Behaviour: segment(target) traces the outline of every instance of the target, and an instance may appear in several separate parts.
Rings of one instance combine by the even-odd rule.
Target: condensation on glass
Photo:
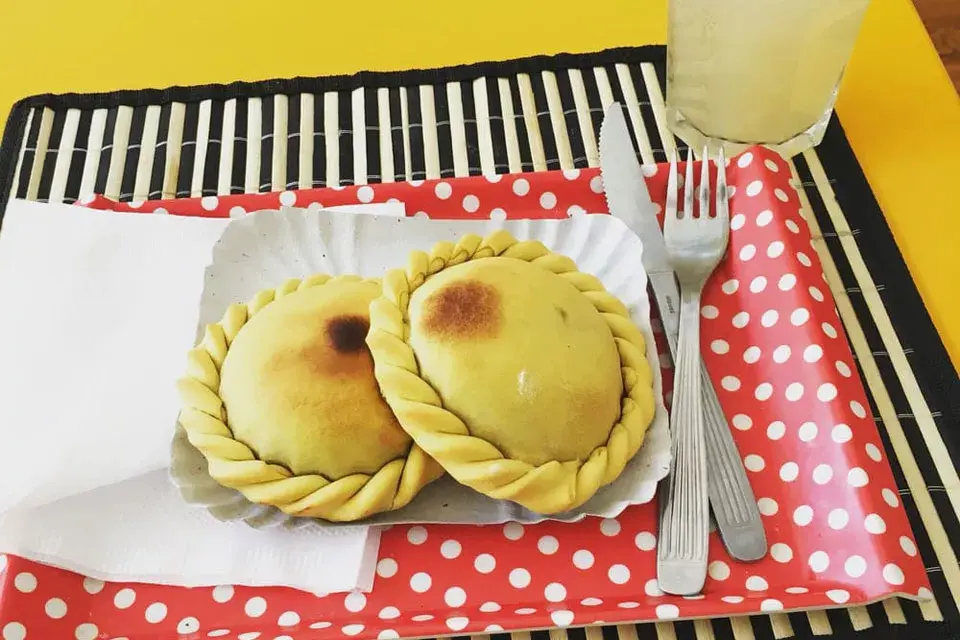
[[[727,152],[735,152],[750,144],[765,144],[789,157],[821,142],[834,105],[841,76],[852,51],[869,0],[670,0],[668,28],[667,101],[668,120],[673,132],[697,149],[706,144],[715,150],[721,143]]]

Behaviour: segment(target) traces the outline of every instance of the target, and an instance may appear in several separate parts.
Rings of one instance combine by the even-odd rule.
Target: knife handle
[[[728,552],[734,559],[745,562],[760,560],[767,554],[767,542],[757,503],[731,432],[705,365],[701,362],[701,387],[707,457],[707,473],[710,502],[723,543]]]
[[[708,464],[709,500],[724,546],[734,559],[745,562],[759,560],[767,554],[767,544],[759,510],[741,458],[705,364],[701,358],[701,392],[703,397],[704,431]],[[672,358],[676,361],[679,320],[680,296],[674,272],[648,272],[648,279],[654,291],[661,320]]]
[[[673,270],[667,271],[653,272],[647,274],[649,282],[654,292],[663,330],[667,340],[672,360],[676,363],[677,355],[677,343],[679,334],[680,312],[680,294]]]

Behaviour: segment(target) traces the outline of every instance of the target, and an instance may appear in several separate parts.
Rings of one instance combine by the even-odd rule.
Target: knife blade
[[[671,354],[675,355],[679,330],[679,291],[657,220],[657,207],[652,201],[630,139],[630,134],[619,103],[613,103],[607,110],[601,126],[599,145],[604,190],[610,213],[625,222],[630,229],[640,237],[643,244],[641,260],[653,289]]]
[[[630,229],[640,237],[643,245],[641,260],[654,294],[671,355],[675,358],[679,328],[679,291],[656,216],[657,208],[650,197],[620,104],[614,102],[607,109],[601,126],[599,144],[601,171],[606,199],[611,214],[625,222]],[[721,537],[727,550],[733,558],[742,561],[758,560],[766,555],[767,545],[759,510],[738,451],[706,367],[701,363],[710,501]]]

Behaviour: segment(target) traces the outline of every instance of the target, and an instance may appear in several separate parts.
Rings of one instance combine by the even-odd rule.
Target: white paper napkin
[[[0,315],[0,514],[15,506],[36,506],[167,466],[168,446],[179,408],[174,383],[184,370],[186,350],[194,343],[203,272],[215,243],[228,221],[174,216],[122,214],[15,200],[9,203],[0,230],[0,296],[5,310]]]
[[[153,581],[187,585],[228,583],[288,585],[320,593],[371,587],[379,533],[363,526],[327,534],[321,529],[254,531],[241,524],[225,525],[182,501],[165,476],[170,443],[179,405],[173,383],[183,372],[186,351],[195,340],[204,269],[210,259],[212,247],[229,221],[171,216],[123,214],[14,200],[8,204],[0,233],[0,473],[0,549],[105,579]]]
[[[132,581],[186,586],[237,585],[292,587],[320,595],[354,590],[371,591],[378,554],[380,527],[323,528],[316,525],[293,529],[254,529],[241,522],[220,523],[204,510],[185,504],[164,469],[39,507],[14,510],[0,517],[0,550],[106,581]]]

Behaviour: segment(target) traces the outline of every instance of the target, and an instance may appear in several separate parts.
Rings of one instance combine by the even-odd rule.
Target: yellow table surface
[[[418,2],[321,3],[304,0],[271,3],[182,0],[31,0],[0,0],[0,26],[3,54],[0,58],[0,114],[5,114],[18,98],[45,92],[92,91],[348,73],[355,71],[408,69],[563,52],[582,52],[665,41],[666,0],[608,0],[543,2],[504,0],[457,4],[442,0]],[[873,0],[842,88],[838,108],[847,133],[955,365],[960,363],[960,188],[960,102],[910,0]]]

